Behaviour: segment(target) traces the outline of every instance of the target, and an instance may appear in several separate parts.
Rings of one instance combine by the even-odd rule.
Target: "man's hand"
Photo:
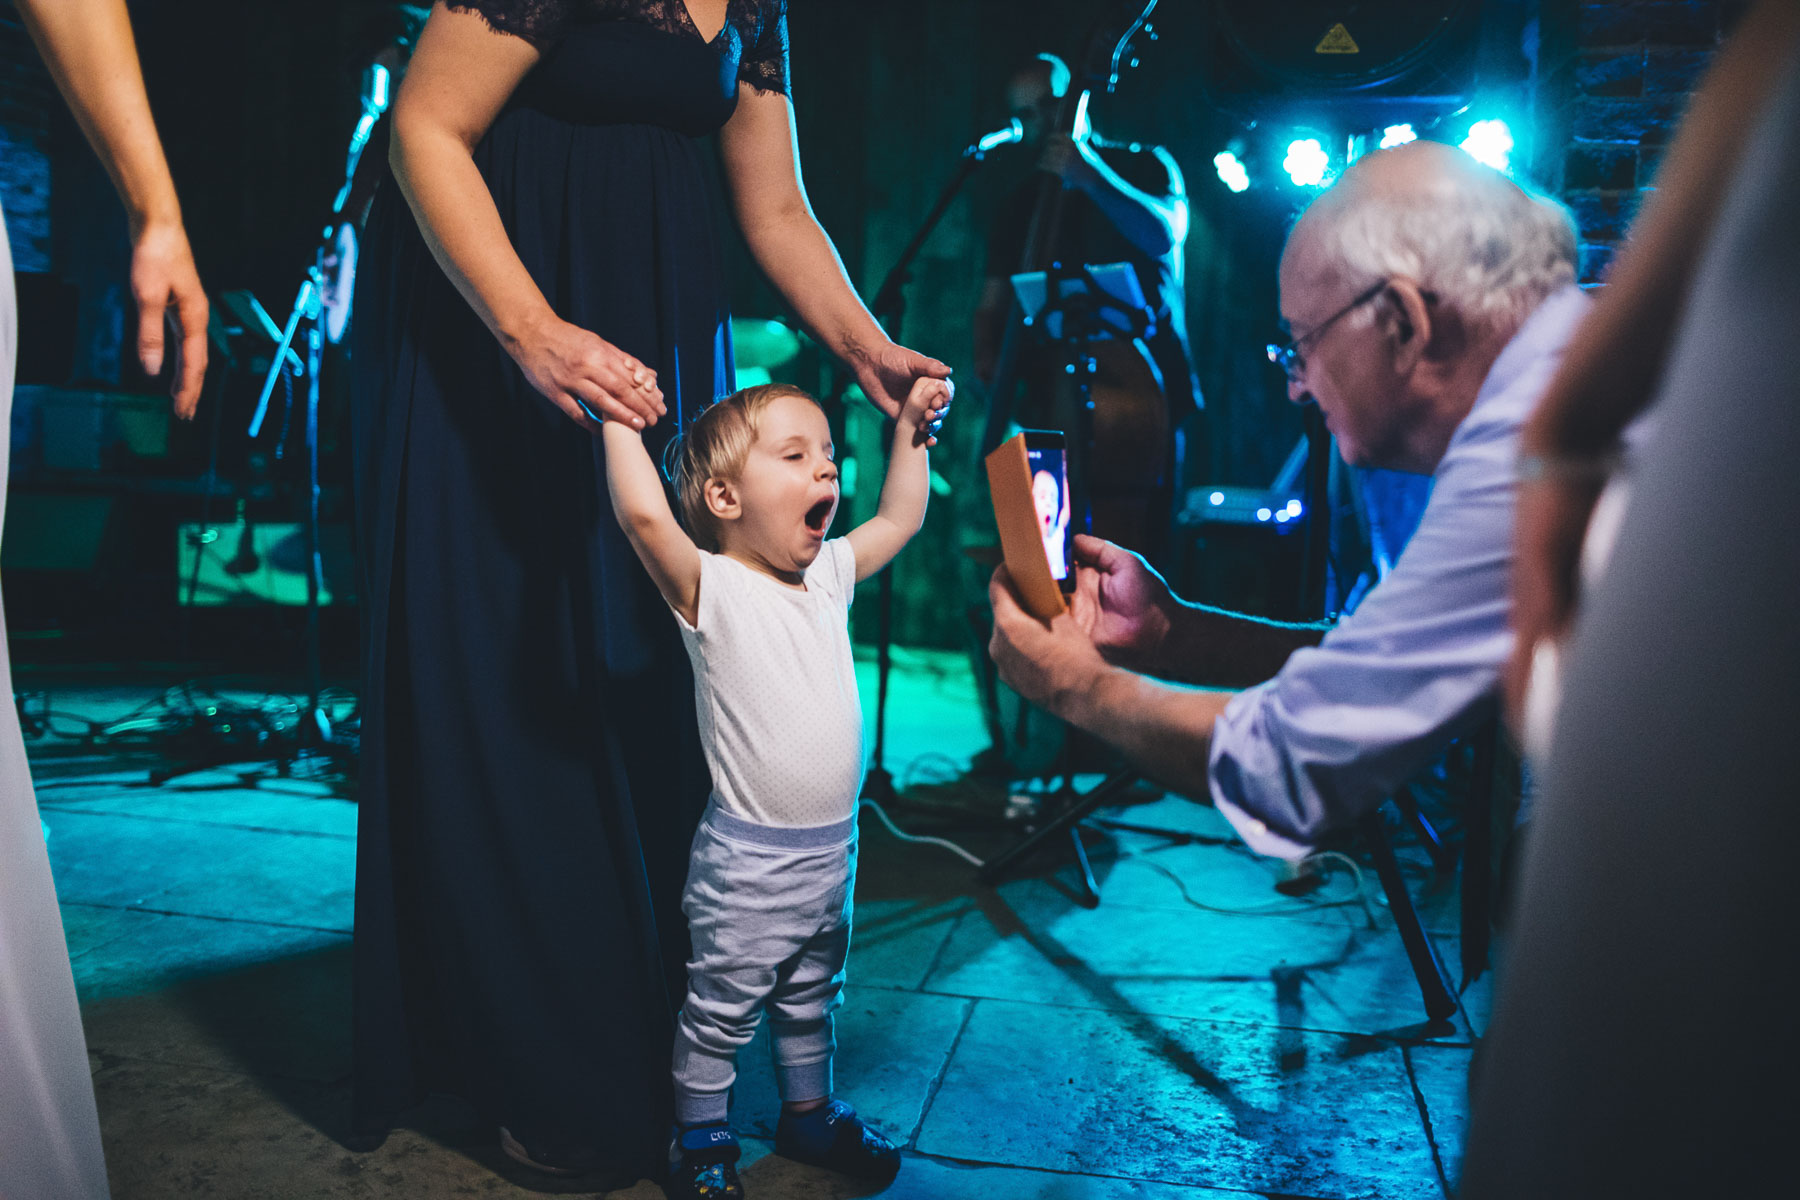
[[[922,376],[915,380],[903,405],[897,421],[899,431],[912,439],[912,445],[936,446],[938,432],[946,416],[954,395],[954,385],[948,380],[927,376]]]
[[[1079,703],[1091,695],[1100,680],[1113,671],[1073,614],[1065,613],[1046,624],[1023,610],[1005,566],[998,567],[988,585],[994,619],[989,651],[1001,677],[1026,700],[1066,720],[1080,725]]]
[[[153,376],[162,373],[166,354],[165,321],[173,325],[179,337],[175,372],[171,385],[174,414],[185,421],[195,414],[207,364],[209,303],[199,278],[184,228],[178,223],[146,225],[135,237],[130,272],[130,283],[138,311],[137,351],[145,373]]]
[[[919,378],[948,379],[952,372],[948,365],[884,339],[880,344],[871,346],[850,345],[844,354],[866,396],[883,414],[891,418],[899,418],[904,399]]]
[[[1109,662],[1142,672],[1156,673],[1179,602],[1173,595],[1166,581],[1138,555],[1103,539],[1080,534],[1073,539],[1077,586],[1072,602],[1074,621],[1091,639],[1093,646]]]
[[[1037,163],[1038,169],[1059,176],[1066,187],[1077,188],[1083,187],[1096,179],[1097,174],[1085,155],[1082,146],[1066,133],[1051,132],[1046,138]]]

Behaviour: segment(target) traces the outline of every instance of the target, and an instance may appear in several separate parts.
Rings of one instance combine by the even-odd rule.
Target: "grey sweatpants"
[[[832,1091],[833,1014],[840,1004],[851,928],[852,897],[857,849],[854,816],[831,826],[796,828],[763,826],[721,812],[716,803],[708,808],[694,839],[683,902],[692,938],[688,991],[677,1026],[673,1062],[677,1119],[685,1125],[727,1119],[738,1050],[752,1038],[765,1005],[769,1013],[776,1075],[783,1101],[826,1098]]]

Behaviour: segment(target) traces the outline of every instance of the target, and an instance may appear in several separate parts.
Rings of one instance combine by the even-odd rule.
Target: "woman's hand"
[[[507,347],[530,383],[575,423],[597,435],[601,428],[593,413],[642,431],[666,414],[666,405],[653,370],[590,331],[550,316]]]
[[[178,337],[171,387],[174,413],[182,421],[194,417],[206,370],[209,303],[197,273],[187,235],[179,221],[147,224],[135,235],[130,272],[131,287],[138,310],[137,351],[145,373],[153,376],[161,373],[165,363],[167,327],[172,326]]]
[[[843,356],[852,368],[861,387],[871,402],[888,417],[898,420],[905,398],[918,378],[948,379],[953,371],[947,364],[885,340],[880,345],[871,347],[853,345],[845,349]]]

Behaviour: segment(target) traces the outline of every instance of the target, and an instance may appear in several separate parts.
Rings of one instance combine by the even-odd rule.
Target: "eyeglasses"
[[[1305,362],[1301,348],[1305,343],[1315,340],[1333,324],[1356,309],[1378,297],[1390,284],[1391,280],[1383,279],[1360,294],[1347,305],[1317,325],[1303,336],[1294,339],[1285,345],[1269,344],[1265,348],[1269,361],[1281,369],[1290,380],[1299,381],[1305,371]]]

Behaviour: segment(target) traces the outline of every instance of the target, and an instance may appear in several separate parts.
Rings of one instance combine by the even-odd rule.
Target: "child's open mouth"
[[[809,531],[816,535],[823,535],[833,507],[833,500],[826,498],[819,501],[809,508],[805,517],[805,522]]]

